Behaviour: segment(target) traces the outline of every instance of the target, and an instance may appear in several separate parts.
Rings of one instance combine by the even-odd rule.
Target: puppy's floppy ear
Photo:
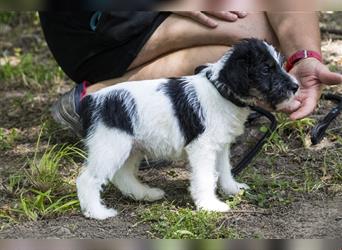
[[[248,75],[250,64],[249,66],[249,62],[248,58],[247,60],[240,59],[235,62],[230,62],[232,63],[230,67],[229,66],[227,71],[228,77],[228,81],[227,81],[230,86],[231,89],[237,94],[241,96],[245,96],[248,95],[249,89],[249,75]]]
[[[232,90],[236,94],[242,97],[248,95],[249,91],[249,72],[250,62],[249,57],[244,55],[236,57],[235,55],[227,61],[220,72],[218,79],[221,83],[228,85],[228,89]]]
[[[195,74],[199,74],[200,72],[206,68],[208,67],[205,65],[201,65],[197,67],[196,68],[194,72]]]

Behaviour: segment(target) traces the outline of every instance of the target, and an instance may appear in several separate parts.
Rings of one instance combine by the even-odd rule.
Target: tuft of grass
[[[311,130],[315,123],[314,119],[310,118],[306,118],[299,120],[292,121],[284,114],[277,114],[278,125],[276,129],[272,134],[269,140],[265,145],[264,148],[266,152],[282,153],[286,153],[290,150],[287,141],[299,140],[302,146],[307,147],[306,143],[306,139],[307,135]],[[262,126],[260,130],[264,129]]]
[[[19,138],[19,135],[17,130],[13,128],[8,130],[3,128],[0,128],[0,150],[6,150],[10,149],[15,145],[15,141]]]
[[[223,226],[222,220],[224,219],[222,214],[203,211],[194,211],[190,208],[179,208],[172,204],[164,202],[165,203],[152,205],[148,208],[143,210],[139,215],[141,219],[140,223],[150,223],[151,225],[152,232],[150,232],[154,238],[173,239],[212,239],[229,238],[227,239],[239,238],[239,236],[234,229]]]
[[[75,186],[75,171],[69,171],[78,168],[75,159],[85,159],[85,153],[75,145],[59,145],[47,146],[45,151],[41,154],[39,152],[40,145],[41,131],[37,141],[35,152],[33,158],[28,160],[24,169],[24,174],[19,173],[15,173],[9,177],[9,181],[6,190],[16,198],[16,201],[12,208],[8,211],[8,215],[18,218],[23,218],[31,220],[36,220],[47,217],[74,211],[79,208],[79,204],[76,193]],[[64,166],[68,166],[67,174],[63,170]],[[73,164],[74,168],[71,167]]]
[[[75,145],[58,145],[48,146],[43,154],[39,158],[38,154],[40,145],[41,132],[38,139],[35,152],[32,160],[28,159],[27,164],[29,167],[26,171],[26,177],[29,181],[33,188],[45,192],[50,189],[58,193],[61,192],[62,194],[65,187],[65,180],[61,174],[62,165],[75,164],[74,158],[78,158],[85,159],[85,155],[84,151],[80,149]]]
[[[13,211],[26,218],[30,220],[36,221],[37,219],[50,217],[51,216],[61,214],[68,212],[74,211],[79,208],[79,203],[76,193],[72,193],[67,195],[62,196],[52,195],[52,189],[47,190],[49,191],[43,192],[33,189],[29,191],[29,194],[25,193],[21,193],[19,206],[17,209],[13,209]]]

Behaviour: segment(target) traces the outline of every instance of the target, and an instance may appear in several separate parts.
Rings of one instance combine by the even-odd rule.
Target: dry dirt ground
[[[54,214],[32,220],[24,216],[18,216],[10,209],[17,208],[20,198],[16,192],[9,190],[10,176],[18,172],[25,173],[28,159],[32,159],[37,150],[40,154],[50,145],[78,142],[70,132],[60,129],[50,118],[49,109],[58,96],[73,85],[56,66],[46,46],[36,18],[31,14],[23,14],[12,21],[4,20],[0,25],[0,65],[13,64],[6,74],[0,69],[0,163],[0,238],[146,238],[163,237],[162,233],[153,227],[153,223],[161,223],[154,220],[147,220],[143,223],[139,212],[149,208],[150,204],[133,201],[124,197],[112,187],[108,188],[104,194],[106,202],[109,206],[114,206],[121,211],[118,217],[102,221],[85,219],[77,209],[61,214]],[[217,225],[218,228],[231,228],[235,230],[237,237],[246,238],[340,238],[342,234],[342,166],[342,121],[341,116],[331,125],[326,141],[318,147],[305,145],[311,127],[304,122],[284,126],[247,170],[238,178],[251,186],[249,193],[244,194],[231,213],[222,216]],[[188,171],[185,163],[176,163],[167,166],[141,171],[141,177],[148,183],[154,186],[162,187],[167,193],[165,200],[156,204],[172,204],[178,207],[193,207],[188,191]],[[342,30],[342,13],[325,13],[321,18],[323,44],[322,48],[326,62],[331,69],[342,72],[342,35],[337,32]],[[233,161],[236,163],[246,148],[256,142],[263,120],[248,126],[247,131],[234,148]],[[331,108],[331,104],[322,102],[318,111],[310,117],[315,120],[319,119]],[[65,165],[61,170],[67,174],[77,172],[78,168],[73,165]],[[16,60],[23,60],[25,53],[32,56],[27,65],[18,64]],[[35,146],[43,124],[45,124],[38,150]],[[328,91],[342,93],[342,87],[336,87]],[[77,166],[81,167],[81,161],[76,159]],[[18,73],[15,67],[21,67]]]

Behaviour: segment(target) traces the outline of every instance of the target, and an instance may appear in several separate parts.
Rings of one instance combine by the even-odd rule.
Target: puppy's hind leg
[[[76,183],[78,196],[83,214],[87,217],[98,219],[104,219],[115,216],[118,213],[113,209],[108,209],[103,205],[100,197],[100,193],[102,189],[102,185],[106,184],[112,177],[118,169],[122,166],[129,156],[132,146],[132,140],[130,136],[120,131],[113,131],[113,129],[105,128],[104,126],[97,129],[92,137],[88,139],[87,143],[88,149],[88,159],[84,170],[77,179]]]
[[[136,200],[154,201],[164,198],[164,191],[160,189],[156,188],[152,188],[145,184],[141,183],[137,176],[138,168],[141,161],[143,157],[140,153],[135,153],[137,154],[132,154],[123,167],[122,167],[117,171],[112,180],[113,184],[121,191],[123,195],[130,197]]]

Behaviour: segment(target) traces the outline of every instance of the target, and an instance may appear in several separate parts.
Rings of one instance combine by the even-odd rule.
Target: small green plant
[[[0,128],[0,150],[6,150],[11,149],[14,145],[15,141],[19,138],[19,135],[16,129],[5,130],[4,128]]]
[[[231,238],[237,238],[239,237],[235,230],[222,225],[223,215],[219,213],[212,213],[204,211],[194,211],[190,208],[180,208],[165,202],[163,203],[154,205],[142,211],[139,216],[142,220],[138,223],[148,222],[151,223],[152,232],[152,236],[156,238],[171,239],[208,239]]]

